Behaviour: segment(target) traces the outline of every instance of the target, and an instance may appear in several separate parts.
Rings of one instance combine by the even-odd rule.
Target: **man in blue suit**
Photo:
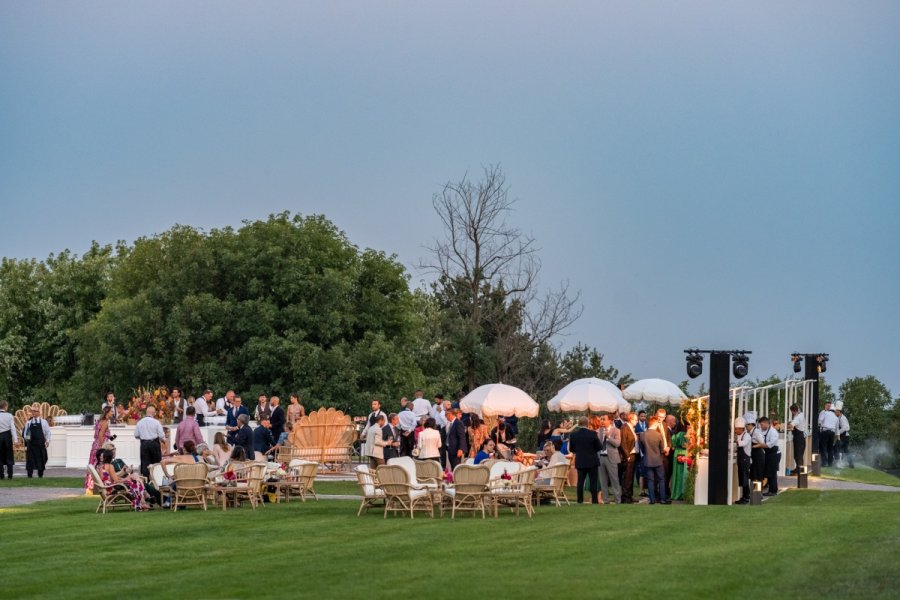
[[[232,400],[231,404],[226,411],[226,429],[231,432],[239,427],[237,422],[238,418],[241,414],[247,415],[249,420],[249,412],[247,408],[242,405],[242,400],[239,395],[235,395]]]
[[[447,446],[448,455],[447,460],[451,470],[455,469],[468,454],[468,438],[465,425],[459,417],[460,409],[451,409],[447,411],[446,417],[448,421],[446,428]]]

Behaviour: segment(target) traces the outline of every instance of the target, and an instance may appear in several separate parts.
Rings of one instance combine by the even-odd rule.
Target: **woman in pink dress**
[[[100,417],[94,427],[94,437],[89,457],[89,464],[96,467],[98,466],[97,454],[104,444],[116,437],[110,436],[109,429],[110,418],[112,407],[108,406],[104,406]],[[90,492],[93,488],[93,480],[89,471],[85,479],[85,489]]]

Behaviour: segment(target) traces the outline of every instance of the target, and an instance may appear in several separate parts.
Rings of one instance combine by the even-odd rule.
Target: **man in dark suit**
[[[270,399],[271,415],[270,414],[271,434],[272,438],[277,442],[277,441],[284,430],[286,419],[284,409],[279,406],[281,400],[276,396],[272,396]]]
[[[622,504],[636,503],[633,497],[634,478],[635,470],[639,458],[639,454],[637,446],[637,435],[635,431],[635,427],[637,423],[637,418],[636,413],[628,413],[621,429],[621,441],[620,452],[622,460],[620,464],[622,468]]]
[[[598,504],[598,471],[599,462],[598,453],[602,447],[596,432],[588,428],[588,417],[581,416],[578,422],[579,427],[571,435],[569,441],[569,451],[575,454],[575,467],[578,473],[577,494],[577,500],[579,504],[583,503],[585,478],[589,481],[592,504]]]
[[[226,410],[226,430],[233,431],[238,428],[238,417],[242,414],[249,416],[249,411],[246,407],[242,405],[242,399],[239,395],[235,395],[232,399],[231,405]]]
[[[242,414],[237,417],[237,425],[235,430],[228,435],[228,442],[234,446],[240,446],[244,449],[247,456],[247,460],[253,460],[254,456],[254,431],[248,426],[249,418],[249,414]]]
[[[382,428],[382,437],[384,441],[390,441],[391,445],[383,447],[384,459],[386,463],[389,460],[400,456],[400,447],[392,444],[396,442],[400,442],[399,416],[395,413],[391,413],[388,418],[388,423]]]
[[[451,470],[455,469],[468,454],[468,438],[465,426],[460,418],[460,410],[451,408],[447,413],[446,417],[448,421],[447,429],[447,447],[448,453],[447,460]]]
[[[667,497],[664,473],[665,451],[665,441],[663,435],[660,431],[658,416],[650,417],[648,430],[641,435],[645,454],[645,466],[647,473],[650,504],[658,503],[665,504],[671,504]]]
[[[254,452],[258,452],[264,455],[268,454],[274,446],[275,444],[272,433],[270,429],[271,426],[269,418],[263,418],[261,424],[253,432],[253,438]]]

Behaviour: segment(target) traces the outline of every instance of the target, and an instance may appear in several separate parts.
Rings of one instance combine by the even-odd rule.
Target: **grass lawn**
[[[896,575],[900,550],[900,494],[879,492],[792,490],[760,507],[600,506],[541,507],[535,519],[502,514],[500,519],[383,518],[377,510],[357,519],[355,501],[292,502],[249,510],[93,514],[96,500],[77,497],[0,510],[0,554],[3,558],[2,597],[109,598],[169,595],[180,598],[248,598],[252,597],[369,598],[399,597],[592,598],[607,596],[649,598],[759,598],[762,590],[792,598],[849,597],[896,597]]]
[[[863,465],[857,465],[854,469],[846,468],[840,469],[832,467],[822,469],[822,477],[831,479],[855,482],[884,485],[896,487],[900,487],[900,478],[885,472]]]

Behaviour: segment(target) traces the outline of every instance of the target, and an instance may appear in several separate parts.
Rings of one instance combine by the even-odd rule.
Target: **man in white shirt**
[[[602,495],[604,504],[621,504],[621,488],[618,476],[618,465],[620,461],[619,447],[621,443],[621,433],[613,424],[613,419],[608,415],[602,416],[601,427],[598,431],[601,447],[599,454],[600,465],[599,470]],[[664,500],[664,504],[669,502]]]
[[[209,408],[213,395],[212,389],[206,389],[203,394],[194,401],[194,406],[196,413],[197,424],[202,427],[206,425],[206,418],[215,416],[217,413]]]
[[[235,392],[232,390],[228,390],[224,396],[216,400],[215,409],[215,414],[219,416],[225,415],[227,410],[231,407],[234,398]]]
[[[403,410],[398,414],[399,424],[401,432],[400,456],[411,456],[413,446],[415,441],[413,432],[418,425],[419,421],[415,414],[410,410]]]
[[[768,417],[763,417],[759,419],[759,425],[762,432],[765,455],[765,474],[767,481],[768,489],[764,496],[776,496],[778,492],[778,474],[780,462],[780,450],[778,444],[778,432],[771,426]]]
[[[831,402],[825,404],[826,409],[821,412],[819,416],[820,437],[819,439],[820,445],[819,449],[822,466],[829,467],[833,466],[834,460],[834,448],[839,422],[838,418],[831,409]]]
[[[427,417],[430,413],[431,405],[429,401],[423,397],[424,393],[422,389],[417,389],[415,392],[415,397],[412,403],[412,410],[418,418]]]
[[[806,445],[807,423],[804,415],[799,409],[797,404],[790,405],[791,419],[788,424],[788,430],[792,432],[793,451],[795,463],[795,469],[792,474],[798,473],[801,465],[804,461],[804,457]]]
[[[115,402],[117,401],[113,392],[107,392],[105,399],[101,406],[100,413],[102,416],[103,411],[106,407],[110,407],[110,412],[109,419],[111,424],[118,423],[118,415]]]
[[[742,496],[735,504],[748,504],[750,500],[750,494],[751,490],[750,481],[751,448],[751,434],[746,431],[745,420],[741,417],[737,417],[734,423],[734,430],[737,437],[736,443],[737,465],[739,483],[742,489]]]
[[[14,418],[8,411],[8,402],[4,400],[0,400],[0,480],[4,479],[4,468],[10,480],[13,476],[14,460],[14,445],[18,443],[18,436],[15,425]]]
[[[151,406],[146,409],[146,416],[137,423],[134,434],[134,437],[140,440],[140,449],[141,473],[144,477],[149,478],[149,465],[161,462],[161,443],[166,437],[162,425],[155,418],[155,408]]]
[[[40,406],[36,404],[31,407],[31,417],[25,425],[23,431],[26,448],[26,473],[28,478],[32,478],[33,473],[36,469],[39,478],[42,478],[48,458],[47,448],[49,447],[51,436],[51,431],[46,420],[42,418]]]
[[[846,416],[843,412],[843,405],[842,401],[835,402],[835,414],[838,419],[838,425],[836,434],[838,439],[837,444],[838,461],[842,462],[845,457],[847,459],[849,468],[855,468],[852,457],[849,451],[850,435],[850,429],[849,422]]]

